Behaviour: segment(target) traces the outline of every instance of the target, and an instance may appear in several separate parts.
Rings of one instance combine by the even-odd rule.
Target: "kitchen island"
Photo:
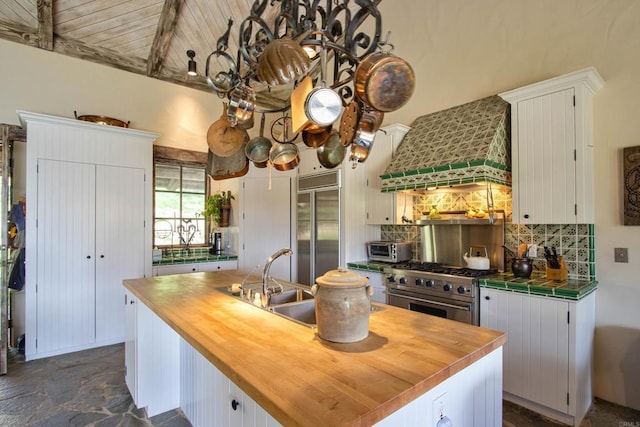
[[[174,406],[188,405],[185,401],[198,390],[190,384],[200,378],[185,378],[187,355],[192,349],[231,382],[231,388],[236,387],[282,425],[331,425],[368,426],[382,421],[382,425],[413,425],[412,419],[425,425],[425,417],[439,417],[441,413],[458,419],[457,425],[501,425],[502,359],[501,348],[507,339],[503,333],[388,306],[370,315],[369,337],[357,343],[337,344],[320,339],[313,328],[306,327],[229,296],[214,288],[241,282],[247,272],[230,270],[127,280],[123,282],[129,297],[139,302],[137,309],[150,312],[178,338],[165,340],[166,350],[158,351],[148,358],[167,358],[179,371],[168,369],[153,373],[158,382],[157,388],[174,391]],[[157,333],[165,326],[144,328],[145,322],[139,319],[133,340]],[[221,408],[225,415],[237,409],[238,403],[235,398]],[[174,378],[177,388],[190,388],[179,393],[166,385],[168,377]],[[138,365],[147,369],[158,362],[154,360],[138,360]],[[410,413],[403,411],[413,405]],[[232,395],[227,387],[226,397]]]

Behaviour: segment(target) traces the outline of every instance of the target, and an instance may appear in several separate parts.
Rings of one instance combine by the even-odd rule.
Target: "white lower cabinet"
[[[125,381],[132,395],[134,402],[138,408],[146,407],[147,415],[151,417],[178,407],[180,403],[180,338],[177,333],[125,288],[125,317],[126,321],[125,358]]]
[[[372,302],[385,303],[386,305],[386,291],[385,278],[383,273],[374,272],[370,271],[354,270],[363,277],[366,277],[368,280],[368,285],[373,288]]]
[[[211,271],[232,270],[237,269],[238,262],[234,260],[235,261],[221,261],[207,262],[183,264],[177,264],[154,266],[153,269],[153,277],[166,275],[189,273],[196,272]]]
[[[480,326],[507,333],[508,337],[504,350],[504,395],[506,399],[565,423],[578,426],[591,405],[592,395],[591,377],[595,318],[595,292],[577,301],[485,288],[481,288]]]
[[[236,385],[231,381],[189,344],[185,340],[180,340],[180,356],[181,360],[180,373],[180,406],[183,412],[194,427],[241,426],[261,427],[276,426],[281,425]]]

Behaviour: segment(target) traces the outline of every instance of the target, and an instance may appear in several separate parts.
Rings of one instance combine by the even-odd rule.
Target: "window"
[[[178,164],[155,163],[155,201],[154,224],[154,246],[160,247],[173,246],[183,247],[188,244],[189,246],[205,244],[207,235],[205,221],[201,214],[204,207],[206,192],[206,176],[205,169],[201,167],[185,166]]]

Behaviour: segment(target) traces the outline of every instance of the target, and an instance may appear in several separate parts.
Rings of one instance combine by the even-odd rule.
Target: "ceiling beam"
[[[53,21],[52,0],[37,0],[38,37],[38,47],[51,51],[53,48]]]
[[[173,37],[183,0],[165,0],[149,56],[147,62],[147,75],[151,77],[158,78],[161,70],[163,61],[167,54],[172,37]]]

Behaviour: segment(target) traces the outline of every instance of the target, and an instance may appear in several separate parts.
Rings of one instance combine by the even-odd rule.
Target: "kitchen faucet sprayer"
[[[277,294],[282,292],[282,287],[278,284],[278,288],[269,288],[268,284],[269,278],[268,274],[271,264],[279,257],[283,255],[287,256],[291,256],[294,252],[289,248],[282,248],[273,254],[266,260],[262,276],[262,280],[263,290],[261,300],[263,308],[269,308],[270,304],[271,294]]]

